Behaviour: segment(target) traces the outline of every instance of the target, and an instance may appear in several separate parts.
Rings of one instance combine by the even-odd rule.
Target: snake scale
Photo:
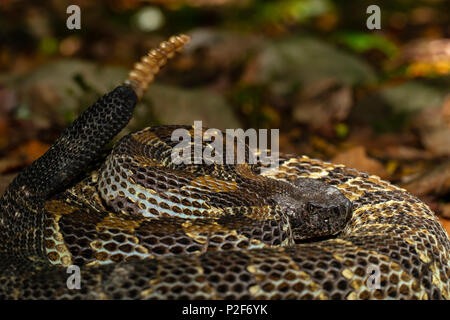
[[[74,121],[42,157],[18,174],[0,198],[0,299],[362,299],[450,299],[449,237],[436,217],[425,204],[404,190],[374,176],[345,167],[302,156],[280,155],[276,166],[266,168],[261,164],[175,164],[170,157],[176,143],[169,138],[174,129],[194,130],[189,126],[165,126],[148,128],[123,137],[104,159],[104,147],[130,120],[135,105],[157,72],[189,40],[185,35],[171,37],[137,63],[126,82],[101,98]],[[69,288],[67,268],[73,265],[80,267],[80,288]]]

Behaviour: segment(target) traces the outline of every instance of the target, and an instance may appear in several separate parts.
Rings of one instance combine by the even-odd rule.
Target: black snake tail
[[[101,98],[76,119],[72,125],[68,127],[46,153],[17,175],[0,199],[0,235],[2,239],[10,239],[0,245],[0,252],[5,251],[16,257],[21,256],[26,259],[32,257],[42,257],[41,245],[35,245],[42,242],[43,235],[38,226],[42,225],[44,217],[41,213],[46,199],[69,184],[76,177],[100,154],[103,148],[130,120],[137,98],[135,93],[130,87],[120,86]],[[10,252],[12,248],[20,248],[14,254]],[[14,229],[7,228],[14,225]]]
[[[10,187],[17,186],[25,187],[28,192],[45,199],[50,194],[67,185],[71,179],[81,173],[99,155],[104,147],[130,120],[137,101],[136,95],[130,87],[120,86],[102,97],[75,120],[71,126],[67,128],[47,152],[19,174]]]
[[[135,105],[155,75],[168,59],[173,57],[176,51],[180,51],[190,38],[185,35],[173,36],[167,41],[161,43],[158,48],[152,50],[138,63],[134,67],[124,85],[116,88],[102,97],[77,118],[72,125],[68,127],[46,153],[18,175],[9,187],[9,191],[16,189],[26,190],[28,194],[44,199],[50,195],[63,188],[75,177],[82,173],[85,168],[100,155],[102,150],[128,123],[131,118]]]
[[[18,174],[8,187],[0,199],[0,237],[5,238],[16,239],[17,245],[26,252],[30,241],[38,236],[28,231],[42,222],[35,221],[39,215],[32,215],[41,209],[45,200],[50,196],[64,189],[88,167],[94,160],[100,156],[103,149],[128,123],[132,116],[135,105],[149,83],[147,74],[143,72],[138,73],[138,63],[125,84],[116,88],[102,97],[79,116],[62,134],[46,153]],[[158,72],[159,68],[164,65],[167,59],[173,57],[175,51],[179,51],[184,43],[190,39],[186,36],[176,36],[167,42],[163,42],[158,49],[151,50],[146,61],[152,61],[158,64],[158,69],[152,69],[152,76]],[[24,230],[8,230],[1,226],[11,224],[18,226],[24,226]],[[0,253],[3,247],[0,243]]]

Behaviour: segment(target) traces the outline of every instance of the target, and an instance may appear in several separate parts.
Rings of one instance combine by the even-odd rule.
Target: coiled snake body
[[[18,175],[0,198],[0,299],[76,298],[95,299],[156,298],[219,299],[450,299],[450,240],[436,217],[425,204],[405,191],[378,178],[346,167],[304,157],[281,155],[276,167],[265,168],[261,165],[175,164],[170,158],[176,144],[170,137],[174,129],[194,130],[190,127],[172,126],[148,128],[123,138],[100,166],[95,164],[104,147],[129,121],[136,102],[160,67],[188,40],[182,35],[165,42],[135,66],[126,85],[117,88],[103,97],[86,111],[64,132],[47,153]],[[81,287],[69,289],[67,266],[80,266]],[[92,165],[88,175],[83,174]]]

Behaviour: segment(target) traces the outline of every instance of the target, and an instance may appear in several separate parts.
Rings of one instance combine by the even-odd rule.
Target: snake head
[[[352,213],[352,203],[335,187],[314,179],[302,178],[289,183],[292,188],[286,188],[283,193],[278,195],[275,200],[281,209],[288,217],[295,241],[336,235],[338,233],[343,230]]]

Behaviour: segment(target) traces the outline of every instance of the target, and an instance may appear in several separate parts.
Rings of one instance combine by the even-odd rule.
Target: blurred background
[[[172,34],[187,33],[193,39],[184,52],[164,68],[136,110],[134,118],[124,133],[151,125],[166,124],[193,124],[193,120],[202,120],[205,126],[217,128],[280,128],[280,151],[306,155],[347,165],[379,176],[405,188],[425,201],[440,217],[449,232],[450,225],[450,2],[443,0],[346,1],[340,0],[170,0],[36,1],[0,0],[0,193],[19,171],[45,152],[66,126],[99,97],[123,81],[129,68],[152,47]],[[74,3],[81,8],[81,30],[68,30],[66,8]],[[381,8],[381,30],[369,30],[366,26],[368,6],[374,4]]]

